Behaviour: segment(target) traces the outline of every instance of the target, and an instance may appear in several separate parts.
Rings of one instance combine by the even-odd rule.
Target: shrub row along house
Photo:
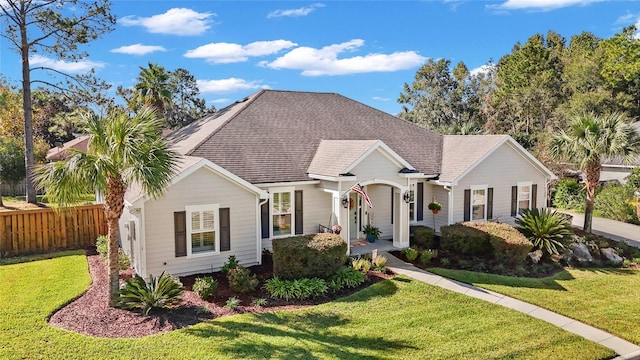
[[[297,234],[317,233],[321,224],[328,227],[338,224],[342,227],[341,236],[347,242],[362,238],[364,225],[373,224],[382,230],[382,238],[393,239],[393,247],[402,248],[409,246],[409,225],[441,226],[463,221],[506,220],[516,214],[519,209],[546,205],[546,183],[556,176],[510,137],[505,135],[443,136],[345,97],[338,94],[263,90],[168,135],[176,150],[184,156],[177,173],[161,198],[151,199],[134,188],[129,189],[126,198],[126,208],[121,220],[122,245],[132,258],[135,269],[144,277],[166,271],[179,276],[219,269],[230,255],[235,255],[242,264],[248,266],[260,263],[262,250],[272,248],[272,240]],[[433,217],[426,206],[435,200],[442,204],[442,210]]]

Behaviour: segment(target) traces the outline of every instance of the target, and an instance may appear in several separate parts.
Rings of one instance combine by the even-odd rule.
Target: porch
[[[378,253],[385,252],[400,250],[401,249],[394,246],[392,239],[379,239],[373,243],[369,243],[365,240],[358,240],[350,242],[350,255],[360,255],[371,254],[374,249],[378,249]]]

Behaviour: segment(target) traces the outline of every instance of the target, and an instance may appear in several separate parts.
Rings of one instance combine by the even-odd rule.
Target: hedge
[[[342,266],[346,263],[347,257],[346,253],[347,249],[347,245],[339,235],[326,233],[320,233],[318,234],[304,235],[278,239],[273,240],[273,271],[274,275],[282,279],[287,279],[318,278],[327,279],[338,272]]]
[[[410,226],[410,246],[415,246],[424,249],[430,249],[434,248],[434,242],[435,232],[432,228],[424,226]]]
[[[441,236],[440,245],[441,249],[464,255],[490,258],[493,254],[493,248],[486,233],[473,227],[466,226],[468,223],[459,223],[441,227]]]

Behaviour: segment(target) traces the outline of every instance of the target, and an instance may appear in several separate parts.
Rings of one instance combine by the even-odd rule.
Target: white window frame
[[[416,222],[417,217],[416,196],[416,184],[410,184],[409,187],[409,192],[410,200],[408,203],[408,213],[409,221],[412,222]],[[411,216],[411,207],[413,204],[413,216]]]
[[[486,221],[487,219],[488,196],[488,185],[475,185],[470,187],[471,191],[470,202],[469,200],[470,221]],[[474,215],[473,211],[474,201],[474,191],[478,191],[476,190],[484,190],[484,209],[483,218],[479,219],[473,219],[473,215]]]
[[[186,236],[187,248],[187,257],[201,257],[221,254],[220,253],[219,220],[219,204],[209,204],[205,205],[194,205],[185,207],[187,224],[186,228],[187,232]],[[192,228],[191,217],[193,212],[201,212],[204,211],[214,211],[214,232],[215,234],[214,239],[215,249],[210,251],[206,251],[194,253],[192,251]]]
[[[533,183],[532,181],[528,181],[526,182],[518,182],[517,184],[516,205],[516,215],[517,217],[520,213],[521,208],[522,209],[520,206],[520,201],[524,201],[524,199],[521,200],[521,191],[523,187],[528,186],[529,188],[529,195],[527,200],[528,202],[528,207],[526,208],[530,209],[531,207],[532,201]]]
[[[278,188],[269,188],[270,199],[269,200],[269,226],[270,238],[274,239],[295,236],[295,187],[280,187]],[[290,204],[291,226],[291,233],[274,236],[273,231],[273,218],[275,214],[273,213],[274,199],[274,193],[290,193]]]

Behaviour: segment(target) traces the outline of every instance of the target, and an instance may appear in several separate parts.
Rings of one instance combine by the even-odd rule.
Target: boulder
[[[615,249],[611,248],[601,248],[600,251],[602,255],[606,260],[615,265],[619,265],[623,263],[623,258],[619,256]]]
[[[542,250],[538,249],[538,250],[531,252],[528,253],[529,258],[530,257],[534,264],[537,264],[540,260],[542,258],[543,254]]]
[[[593,258],[589,250],[588,246],[584,243],[571,243],[570,247],[573,253],[573,258],[580,262],[593,262]]]

